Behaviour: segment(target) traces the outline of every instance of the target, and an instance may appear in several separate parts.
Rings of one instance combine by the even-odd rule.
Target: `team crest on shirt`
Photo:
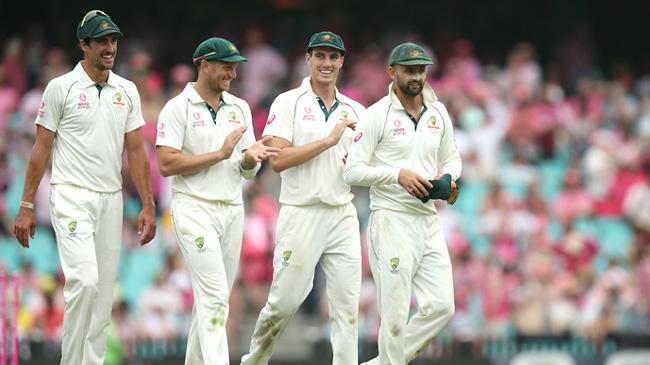
[[[237,114],[233,111],[232,111],[228,113],[228,121],[231,123],[236,124],[240,124],[240,122],[241,121],[237,120]]]
[[[70,233],[69,236],[73,237],[76,235],[75,231],[77,227],[77,221],[75,220],[71,220],[68,224],[67,226]]]
[[[284,267],[288,267],[289,265],[289,261],[292,255],[292,251],[288,250],[283,252],[282,257],[283,260],[282,265]]]
[[[398,274],[399,272],[398,266],[399,266],[400,259],[398,257],[394,257],[390,259],[389,263],[391,268],[390,272],[393,274]]]
[[[90,109],[90,103],[85,100],[87,100],[87,96],[83,93],[79,95],[79,101],[77,105],[77,109]]]
[[[345,110],[344,110],[339,114],[341,115],[341,119],[348,119],[349,115],[349,113]]]
[[[203,236],[199,236],[201,237],[197,237],[194,242],[196,246],[197,246],[199,250],[197,251],[202,252],[204,252],[205,251],[204,246],[205,241]]]
[[[434,116],[433,116],[428,120],[427,124],[427,128],[438,129],[440,129],[440,127],[437,122],[437,118]]]
[[[211,332],[216,332],[217,328],[222,328],[225,326],[227,317],[226,313],[226,309],[223,307],[219,307],[217,310],[215,315],[209,318],[208,323],[208,331]]]
[[[123,107],[125,104],[123,100],[124,98],[121,92],[116,92],[113,96],[112,101],[115,106],[119,107]]]
[[[198,112],[194,112],[193,115],[192,127],[205,127],[206,124],[204,120],[202,119],[201,118],[201,114]]]
[[[397,119],[393,121],[393,127],[394,125],[393,131],[393,135],[404,135],[406,134],[406,130],[405,128],[401,126],[401,121],[398,119]]]

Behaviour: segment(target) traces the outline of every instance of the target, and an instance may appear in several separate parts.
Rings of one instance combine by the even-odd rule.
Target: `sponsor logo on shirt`
[[[359,141],[362,137],[363,136],[363,132],[360,132],[354,137],[353,142],[355,143]]]
[[[406,132],[405,128],[401,127],[401,121],[397,119],[393,122],[394,127],[393,130],[393,135],[405,135],[406,133]]]
[[[273,115],[271,115],[268,119],[266,123],[266,125],[269,125],[275,120],[276,116],[274,113]]]
[[[192,127],[205,127],[206,125],[205,121],[202,119],[201,118],[201,114],[198,112],[194,112],[193,115],[194,120],[192,122]]]
[[[158,137],[163,138],[164,138],[166,134],[165,131],[163,131],[165,124],[161,122],[158,127],[158,134],[157,132]]]
[[[312,114],[312,110],[309,106],[305,106],[304,109],[305,116],[304,114],[303,119],[304,120],[315,121],[316,119],[314,115]]]
[[[123,101],[123,96],[121,92],[116,92],[113,96],[112,101],[114,105],[118,107],[122,107],[126,105],[125,104]]]
[[[77,105],[77,109],[90,109],[90,103],[85,100],[87,100],[87,96],[83,93],[79,95],[79,101]]]
[[[38,111],[38,115],[41,119],[42,118],[45,116],[45,103],[46,102],[42,101]]]

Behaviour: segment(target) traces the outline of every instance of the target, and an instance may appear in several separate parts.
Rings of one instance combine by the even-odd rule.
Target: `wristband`
[[[34,204],[30,202],[22,201],[20,201],[20,207],[22,207],[33,210],[34,208]]]

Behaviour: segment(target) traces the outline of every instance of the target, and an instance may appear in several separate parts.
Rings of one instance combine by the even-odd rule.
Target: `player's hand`
[[[271,136],[265,136],[253,144],[245,151],[243,160],[243,164],[248,166],[253,165],[269,158],[278,156],[278,155],[281,150],[279,148],[266,146],[266,143],[270,142],[273,137]]]
[[[155,212],[153,208],[143,208],[138,217],[138,234],[140,238],[139,242],[141,246],[145,245],[153,239],[156,233],[156,229]]]
[[[29,208],[21,207],[16,217],[13,233],[19,243],[25,248],[29,248],[29,237],[34,238],[35,236],[35,228],[36,222],[35,217],[34,210]]]
[[[357,130],[356,129],[357,122],[353,120],[341,118],[341,121],[337,123],[331,132],[325,140],[329,146],[333,146],[337,144],[344,133],[346,128],[349,128],[353,130]]]
[[[407,169],[401,169],[399,173],[398,182],[409,194],[419,199],[424,199],[422,198],[428,197],[428,193],[427,189],[431,189],[432,187],[431,183],[428,180],[412,171]]]
[[[246,127],[241,127],[232,131],[225,139],[220,151],[224,158],[224,159],[228,159],[232,154],[234,149],[237,144],[241,139],[246,131]]]

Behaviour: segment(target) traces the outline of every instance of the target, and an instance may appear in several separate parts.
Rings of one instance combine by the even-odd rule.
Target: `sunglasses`
[[[100,10],[91,10],[84,16],[81,22],[80,27],[81,28],[83,28],[84,24],[89,21],[95,17],[99,16],[103,16],[109,18],[111,17],[106,14],[106,13]]]

